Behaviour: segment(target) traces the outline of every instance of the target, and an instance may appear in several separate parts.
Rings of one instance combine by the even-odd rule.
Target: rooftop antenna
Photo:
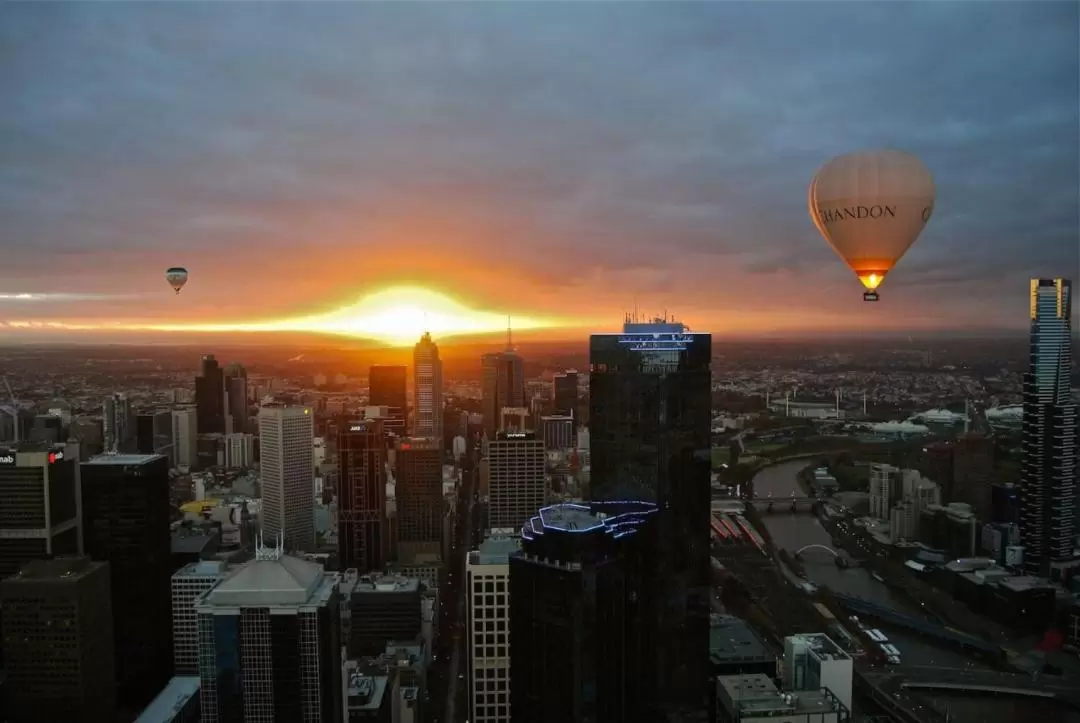
[[[426,335],[430,334],[429,323],[428,318],[428,314],[425,310],[423,313],[424,329],[424,334]]]
[[[512,336],[511,318],[508,314],[507,319],[507,351],[513,351]]]

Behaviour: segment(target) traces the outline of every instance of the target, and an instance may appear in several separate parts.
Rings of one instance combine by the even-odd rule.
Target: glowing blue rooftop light
[[[591,504],[567,503],[547,506],[541,509],[522,526],[521,535],[524,540],[534,541],[547,532],[574,533],[604,532],[617,539],[636,533],[638,528],[649,515],[657,512],[657,506],[650,502],[628,501],[600,502]],[[605,511],[610,510],[615,514],[610,514]]]

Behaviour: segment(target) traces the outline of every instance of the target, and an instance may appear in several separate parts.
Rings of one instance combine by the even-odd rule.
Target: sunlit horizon
[[[426,331],[439,338],[504,332],[509,327],[514,330],[531,331],[573,326],[566,320],[477,310],[448,295],[417,286],[395,286],[366,295],[357,302],[329,312],[288,317],[269,321],[226,323],[166,323],[117,321],[96,323],[71,323],[59,321],[6,321],[8,328],[24,330],[44,329],[78,331],[97,331],[211,333],[239,332],[244,333],[275,332],[318,333],[378,341],[397,347],[413,345]]]

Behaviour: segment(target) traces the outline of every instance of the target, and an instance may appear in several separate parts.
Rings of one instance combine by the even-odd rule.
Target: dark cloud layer
[[[722,316],[743,303],[762,313],[813,307],[825,315],[869,313],[851,308],[855,282],[811,227],[805,209],[806,183],[826,158],[854,148],[888,146],[917,152],[934,171],[940,193],[934,220],[886,288],[899,312],[921,325],[1023,325],[1027,275],[1079,273],[1078,5],[1074,3],[729,3],[356,3],[95,3],[5,4],[0,10],[0,242],[5,261],[0,284],[14,291],[57,290],[56,278],[76,292],[141,292],[161,284],[157,270],[182,255],[193,266],[235,265],[237,279],[256,274],[284,255],[311,260],[348,250],[386,254],[387,239],[409,230],[417,236],[396,241],[405,267],[411,248],[516,271],[555,298],[622,307],[634,295]]]

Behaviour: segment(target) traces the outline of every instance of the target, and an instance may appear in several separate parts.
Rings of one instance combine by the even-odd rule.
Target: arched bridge
[[[839,553],[825,545],[815,543],[806,545],[794,553],[794,557],[800,558],[805,551],[813,549],[818,549],[823,550],[831,554],[834,558],[839,557]]]

